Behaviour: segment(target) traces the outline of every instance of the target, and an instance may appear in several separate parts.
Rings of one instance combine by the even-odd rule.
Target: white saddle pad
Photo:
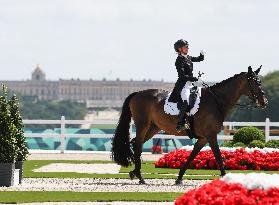
[[[165,101],[164,108],[165,113],[172,115],[177,115],[179,114],[179,110],[177,107],[177,103],[169,102],[168,100],[171,94],[170,92],[168,95],[168,96]],[[182,100],[187,100],[188,104],[189,102],[190,90],[193,86],[191,82],[187,82],[181,92],[181,96]],[[198,111],[200,102],[201,92],[201,87],[198,87],[198,93],[197,98],[193,107],[188,114],[193,115]]]

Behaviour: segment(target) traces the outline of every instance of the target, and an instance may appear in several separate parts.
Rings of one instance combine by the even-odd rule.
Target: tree
[[[3,90],[3,95],[0,96],[0,162],[3,163],[14,163],[17,157],[18,152],[18,148],[16,144],[16,141],[15,136],[17,132],[17,130],[11,119],[11,116],[8,102],[6,98],[7,98],[7,90],[5,86],[4,85],[2,86]]]
[[[29,101],[24,101],[23,99],[21,106],[22,116],[26,119],[58,119],[63,115],[67,119],[73,120],[78,119],[83,119],[87,112],[86,108],[85,103],[80,103],[68,101],[49,101],[45,100]]]
[[[12,122],[15,126],[17,130],[15,137],[16,139],[16,145],[18,146],[19,150],[17,158],[17,161],[22,161],[26,160],[29,153],[28,151],[26,139],[24,135],[22,118],[20,114],[19,107],[19,103],[17,98],[14,94],[9,102],[10,109]]]

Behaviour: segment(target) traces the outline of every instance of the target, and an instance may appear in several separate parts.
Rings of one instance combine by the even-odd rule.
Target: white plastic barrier
[[[94,124],[108,124],[115,125],[119,122],[116,120],[98,120],[94,121],[80,120],[66,120],[64,116],[61,116],[61,120],[22,120],[25,125],[31,124],[35,125],[50,124],[55,125],[60,125],[61,130],[60,134],[56,134],[32,133],[25,133],[25,137],[38,137],[42,138],[49,137],[55,137],[60,138],[61,143],[60,150],[61,153],[64,153],[65,147],[65,138],[75,137],[82,138],[112,138],[114,134],[66,134],[65,129],[66,125],[71,125]],[[265,140],[268,141],[274,139],[279,141],[279,136],[270,136],[270,127],[279,127],[279,122],[270,122],[268,117],[265,122],[224,122],[223,125],[225,126],[229,126],[229,129],[233,129],[234,126],[256,126],[265,127]],[[171,139],[189,139],[188,136],[180,136],[161,134],[157,134],[152,138]],[[219,140],[231,140],[234,138],[229,135],[218,135],[217,138]],[[132,125],[130,131],[132,138],[135,134],[132,131]]]

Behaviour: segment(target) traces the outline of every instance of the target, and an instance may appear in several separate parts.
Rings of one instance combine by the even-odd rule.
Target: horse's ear
[[[250,65],[248,68],[248,73],[252,73],[253,71],[252,72],[252,67]]]
[[[256,75],[258,75],[262,67],[262,65],[255,71]]]

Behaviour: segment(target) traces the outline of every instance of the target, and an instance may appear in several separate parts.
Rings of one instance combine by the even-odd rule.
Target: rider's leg
[[[188,136],[191,140],[192,139],[194,138],[194,134],[192,129],[193,129],[192,125],[193,121],[193,116],[191,115],[186,114],[185,120],[185,124],[186,124],[188,125],[186,126],[190,128],[187,128],[188,132]]]
[[[191,92],[189,98],[189,105],[186,100],[182,103],[180,110],[179,117],[179,121],[177,126],[176,129],[179,132],[185,129],[188,129],[189,131],[189,136],[191,139],[193,135],[191,132],[191,124],[193,120],[193,119],[192,115],[188,114],[190,115],[186,114],[191,112],[190,111],[194,106],[197,97],[197,93],[194,91],[195,92]]]
[[[190,128],[190,124],[188,122],[186,125],[186,121],[185,119],[187,115],[186,113],[187,111],[188,106],[188,102],[186,100],[182,103],[181,104],[180,109],[178,117],[179,117],[179,120],[176,128],[177,132],[179,132],[183,130],[188,129]]]

